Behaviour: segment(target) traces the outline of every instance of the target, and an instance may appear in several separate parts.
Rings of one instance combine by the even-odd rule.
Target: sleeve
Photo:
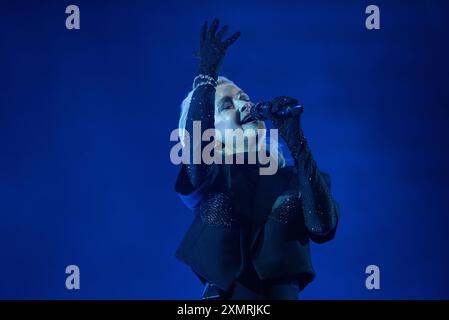
[[[331,183],[330,177],[328,174],[317,169],[317,175],[316,179],[308,179],[310,184],[303,189],[308,191],[303,193],[303,206],[305,223],[310,239],[317,243],[323,243],[332,240],[335,235],[339,219],[339,212],[340,210],[338,202],[334,200],[331,194]]]
[[[178,175],[175,184],[175,190],[182,201],[190,210],[194,211],[198,206],[205,195],[211,188],[217,178],[219,170],[218,165],[210,165],[210,169],[207,175],[203,180],[199,186],[195,187],[193,186],[187,172],[187,164],[182,164]]]
[[[339,217],[339,205],[333,198],[331,192],[331,182],[329,174],[319,170],[305,139],[306,138],[302,138],[301,143],[304,147],[298,156],[297,166],[298,170],[298,179],[301,192],[302,203],[305,225],[311,240],[317,243],[323,243],[332,239],[335,235]]]
[[[300,124],[300,119],[295,119],[291,118],[284,122],[278,121],[277,126],[289,149],[295,161],[295,167],[297,168],[298,186],[301,193],[301,204],[304,217],[304,223],[311,240],[317,243],[323,243],[330,240],[334,237],[339,218],[339,205],[333,198],[331,194],[331,184],[329,175],[319,170],[307,142]]]
[[[199,122],[201,126],[201,131],[200,136],[202,136],[203,132],[209,129],[214,129],[215,100],[216,84],[217,78],[206,75],[199,75],[194,80],[194,89],[187,114],[185,129],[192,134],[189,135],[190,141],[189,145],[190,149],[190,155],[192,155],[199,149],[201,155],[203,150],[207,145],[208,141],[195,141],[195,137],[193,133],[194,122]],[[207,178],[213,174],[211,166],[203,163],[197,164],[192,163],[187,164],[186,171],[192,185],[197,188],[204,184]]]

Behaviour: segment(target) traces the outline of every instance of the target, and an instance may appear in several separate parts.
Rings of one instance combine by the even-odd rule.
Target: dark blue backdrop
[[[199,29],[203,21],[217,16],[243,34],[228,55],[222,72],[243,87],[256,101],[283,94],[298,97],[307,108],[303,118],[306,133],[319,166],[332,174],[334,194],[341,204],[341,222],[334,242],[312,247],[317,279],[301,294],[302,299],[319,298],[354,299],[405,298],[449,298],[448,136],[448,26],[446,1],[169,1],[1,1],[0,15],[0,298],[140,298],[144,299],[199,298],[202,287],[191,271],[172,256],[192,217],[174,193],[173,184],[179,169],[169,162],[170,132],[177,126],[179,103],[190,88],[197,64],[191,53],[197,46]],[[81,269],[81,291],[65,290],[65,266],[76,263]],[[376,263],[381,269],[381,290],[368,291],[365,287],[365,266]],[[380,5],[381,31],[368,31],[365,27],[365,7],[370,4]],[[65,29],[65,7],[76,3],[81,9],[81,31]]]

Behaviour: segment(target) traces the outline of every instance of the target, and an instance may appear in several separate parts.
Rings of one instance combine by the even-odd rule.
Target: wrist
[[[206,74],[199,74],[194,78],[192,87],[194,91],[195,90],[199,87],[202,86],[211,86],[215,88],[217,86],[217,82],[216,78]]]
[[[198,70],[198,74],[201,75],[205,75],[211,77],[216,81],[218,78],[218,73],[216,69],[209,67],[203,66],[199,66]]]

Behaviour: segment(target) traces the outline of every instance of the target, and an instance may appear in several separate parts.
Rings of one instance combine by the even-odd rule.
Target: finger
[[[218,27],[219,21],[217,18],[215,18],[212,23],[207,36],[209,37],[207,38],[211,38],[215,36],[215,33]]]
[[[216,37],[217,39],[221,40],[224,35],[225,35],[228,30],[228,25],[224,25],[226,26],[223,26],[221,30],[217,32]]]
[[[200,43],[201,43],[206,39],[207,29],[207,21],[205,21],[201,29],[200,38]]]
[[[279,107],[294,106],[299,105],[299,101],[296,99],[291,97],[285,96],[278,96],[280,97],[276,97],[273,102],[279,106]]]
[[[239,32],[237,32],[235,33],[224,42],[226,46],[227,47],[234,43],[240,36],[242,34]]]

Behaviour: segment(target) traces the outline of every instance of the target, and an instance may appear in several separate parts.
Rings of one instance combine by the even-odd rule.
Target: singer
[[[280,169],[273,175],[259,175],[260,163],[252,164],[203,164],[182,164],[175,185],[175,190],[188,208],[194,212],[193,221],[176,252],[176,257],[188,265],[205,286],[202,298],[232,300],[298,299],[298,294],[315,276],[310,257],[309,241],[323,243],[332,239],[335,235],[339,214],[339,206],[330,193],[330,176],[318,169],[302,131],[300,112],[292,113],[286,109],[299,106],[297,99],[281,96],[263,104],[265,113],[284,140],[294,160],[294,164],[287,164],[281,150],[271,151],[279,163]],[[193,89],[182,102],[179,128],[192,132],[193,121],[201,121],[201,130],[212,128],[221,132],[227,129],[242,129],[245,136],[244,144],[223,145],[225,141],[216,141],[224,146],[220,149],[223,157],[234,156],[242,153],[246,156],[263,148],[265,136],[253,135],[261,128],[265,128],[264,116],[255,111],[248,95],[229,79],[218,76],[226,51],[240,36],[239,31],[224,40],[228,27],[219,28],[219,22],[216,18],[209,27],[206,21],[202,27],[198,52],[199,64],[198,72],[193,82]],[[191,155],[196,147],[202,150],[207,142],[195,141],[189,134]]]

